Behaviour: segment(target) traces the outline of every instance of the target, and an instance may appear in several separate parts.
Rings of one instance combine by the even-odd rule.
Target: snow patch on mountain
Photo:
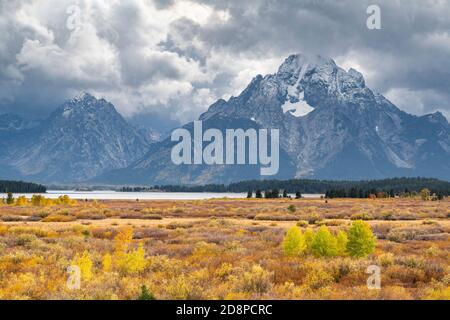
[[[289,112],[292,115],[296,117],[300,117],[304,116],[308,114],[315,109],[307,103],[304,99],[304,92],[300,92],[296,98],[294,99],[291,97],[282,105],[283,113]]]
[[[67,119],[68,118],[69,118],[72,113],[73,110],[71,109],[65,109],[62,114],[63,117]]]
[[[315,109],[307,103],[304,98],[304,93],[303,89],[300,89],[300,83],[304,76],[310,64],[307,63],[301,67],[295,84],[287,86],[287,91],[286,100],[282,106],[283,114],[288,112],[292,115],[296,117],[301,117],[306,115]]]
[[[423,144],[428,140],[424,139],[416,139],[415,141],[415,145],[417,146],[421,146]]]

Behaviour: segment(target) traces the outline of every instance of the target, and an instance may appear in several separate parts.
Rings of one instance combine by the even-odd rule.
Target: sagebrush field
[[[450,199],[438,201],[424,201],[418,198],[392,199],[223,199],[192,201],[73,201],[69,199],[54,201],[16,199],[14,204],[0,204],[0,299],[268,299],[450,299]],[[376,238],[373,248],[358,256],[347,250],[346,243],[351,236],[349,230],[357,220],[363,227],[367,223]],[[367,288],[367,268],[370,264],[381,267],[381,289]],[[81,273],[80,289],[68,285],[70,274],[66,269],[70,266],[78,266]]]

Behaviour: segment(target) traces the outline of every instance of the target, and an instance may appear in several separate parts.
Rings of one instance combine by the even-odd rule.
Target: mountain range
[[[99,100],[89,94],[85,94],[68,101],[58,108],[45,120],[34,122],[27,121],[17,116],[9,114],[0,116],[0,159],[3,164],[0,174],[1,178],[20,179],[50,183],[60,182],[68,183],[85,181],[112,169],[125,167],[145,154],[149,147],[151,139],[147,132],[143,132],[132,126],[117,112],[114,106],[103,99]]]
[[[157,134],[131,126],[118,114],[113,105],[102,99],[98,100],[88,94],[67,102],[45,120],[32,122],[10,115],[0,116],[0,159],[5,165],[0,171],[0,178],[12,178],[6,174],[40,182],[73,182],[88,181],[92,183],[125,184],[190,184],[227,183],[244,180],[266,178],[372,179],[400,176],[424,176],[450,180],[450,126],[446,118],[439,112],[422,116],[415,116],[402,111],[387,99],[366,86],[363,75],[354,69],[344,70],[329,58],[296,54],[288,57],[274,74],[256,76],[241,94],[226,100],[220,99],[199,117],[205,129],[216,128],[222,131],[233,128],[278,129],[280,133],[280,170],[276,176],[260,176],[259,165],[174,165],[171,160],[171,149],[177,143],[170,140],[170,135],[159,142]],[[193,122],[182,127],[193,132]]]

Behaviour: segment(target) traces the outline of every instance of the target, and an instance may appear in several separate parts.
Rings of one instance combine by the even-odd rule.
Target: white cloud
[[[98,93],[107,99],[118,101],[118,108],[127,115],[150,110],[178,99],[184,99],[188,105],[213,100],[214,96],[205,99],[205,88],[194,88],[193,83],[208,83],[212,81],[207,71],[195,60],[163,49],[159,44],[166,39],[171,23],[181,18],[188,19],[199,24],[205,24],[215,12],[209,6],[189,1],[178,1],[172,6],[159,10],[151,2],[142,0],[124,1],[44,1],[30,0],[11,7],[11,12],[6,11],[0,14],[0,20],[7,19],[16,37],[10,38],[3,37],[0,49],[9,59],[1,64],[2,72],[2,88],[15,87],[17,95],[28,89],[30,79],[38,78],[63,98],[68,98],[75,92],[84,90]],[[72,31],[67,28],[67,20],[72,12],[66,9],[74,4],[79,5],[81,28]],[[0,100],[9,104],[14,98],[10,90],[0,90]],[[9,43],[16,43],[17,52],[8,52]],[[227,16],[221,11],[218,15],[224,20]],[[0,27],[7,27],[2,23]]]
[[[260,74],[264,75],[268,74],[275,73],[280,64],[283,62],[283,58],[275,58],[271,57],[267,58],[254,56],[249,54],[241,54],[237,55],[226,51],[212,50],[207,61],[207,69],[215,75],[221,73],[225,73],[233,75],[231,82],[228,83],[226,94],[221,96],[223,98],[228,98],[232,95],[238,95],[250,82],[256,75]]]
[[[414,91],[407,88],[392,88],[386,92],[385,96],[402,110],[406,110],[415,115],[422,115],[432,113],[439,111],[443,113],[450,122],[450,114],[447,108],[449,102],[447,97],[432,90],[418,90]]]
[[[400,108],[404,110],[406,109],[411,113],[418,115],[425,113],[425,106],[422,99],[423,96],[424,95],[418,92],[412,91],[406,88],[393,88],[386,92],[386,97]]]
[[[450,53],[450,36],[449,32],[433,32],[425,35],[417,36],[416,35],[415,39],[420,46],[430,47],[446,51],[444,52]]]

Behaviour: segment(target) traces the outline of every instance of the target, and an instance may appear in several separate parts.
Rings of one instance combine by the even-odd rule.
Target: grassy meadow
[[[32,202],[21,198],[10,204],[0,204],[0,299],[450,299],[450,198],[439,201],[424,201],[419,198],[377,199],[224,199],[183,201],[179,200],[125,201],[77,201],[66,199],[55,201],[42,199]],[[327,238],[339,246],[339,235],[345,238],[355,221],[368,225],[376,238],[374,249],[360,256],[351,255],[344,247],[327,251]],[[369,289],[367,268],[373,264],[381,269],[381,288]],[[68,266],[77,266],[80,277],[79,287],[71,285],[74,278]],[[317,238],[311,248],[307,244],[306,234]],[[318,232],[324,235],[322,243],[317,237]],[[286,241],[288,232],[292,237]]]

